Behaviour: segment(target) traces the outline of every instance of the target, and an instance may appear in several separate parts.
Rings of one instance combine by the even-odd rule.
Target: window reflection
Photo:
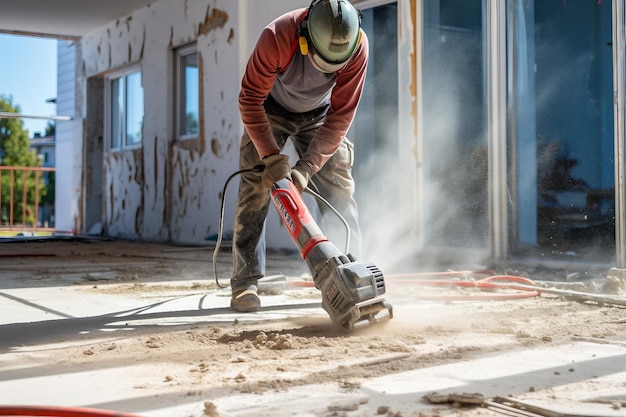
[[[606,262],[614,255],[614,196],[612,62],[611,2],[588,2],[574,1],[565,3],[525,0],[509,0],[511,37],[514,41],[509,47],[511,111],[510,115],[512,159],[515,165],[513,187],[516,212],[516,239],[512,244],[520,252],[530,249],[532,253],[553,258],[573,258]]]
[[[183,125],[181,130],[181,134],[186,135],[198,134],[199,104],[199,75],[197,61],[197,53],[193,53],[183,57],[184,77],[183,83],[184,87],[184,109],[182,114],[184,114]]]
[[[116,79],[111,81],[111,110],[110,108],[111,116],[111,130],[110,147],[113,149],[118,149],[121,147],[123,134],[123,118],[124,104],[123,83],[123,79]]]
[[[451,247],[485,247],[487,235],[488,170],[486,124],[486,44],[483,17],[485,2],[478,0],[424,0],[423,114],[422,123],[424,139],[425,203],[427,241],[435,245]]]
[[[126,74],[120,75],[115,78],[110,78],[109,131],[110,149],[115,150],[122,150],[128,147],[136,147],[142,143],[142,136],[144,113],[144,96],[141,76],[141,72],[137,71]]]
[[[197,137],[199,130],[199,79],[198,54],[194,45],[178,49],[176,53],[178,65],[177,75],[178,73],[176,97],[177,102],[176,111],[177,133],[179,138],[193,138]]]
[[[143,88],[141,84],[141,74],[137,72],[126,77],[127,83],[127,87],[126,91],[127,95],[126,120],[126,145],[130,146],[141,144],[142,136],[143,119],[144,111]]]

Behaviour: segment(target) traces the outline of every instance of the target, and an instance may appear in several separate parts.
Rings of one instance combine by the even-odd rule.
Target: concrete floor
[[[602,312],[613,327],[602,334],[563,331],[583,306],[566,302],[562,322],[554,320],[554,329],[544,329],[541,317],[537,317],[537,337],[520,335],[520,330],[498,330],[495,326],[511,326],[503,317],[514,309],[516,323],[535,323],[533,310],[546,301],[473,304],[467,314],[482,314],[493,311],[493,323],[468,322],[467,331],[448,332],[454,325],[447,320],[433,326],[436,319],[452,312],[465,316],[465,305],[443,301],[418,302],[406,288],[394,288],[390,280],[388,299],[394,303],[394,317],[385,333],[375,337],[376,343],[393,347],[373,357],[366,353],[341,359],[314,356],[326,354],[323,346],[301,352],[302,365],[309,373],[310,383],[287,384],[279,389],[259,392],[236,389],[231,371],[215,375],[203,385],[189,382],[189,371],[170,363],[171,357],[186,355],[187,364],[209,355],[228,357],[227,352],[199,352],[179,344],[180,335],[202,329],[220,329],[240,336],[244,333],[286,329],[334,349],[345,343],[346,350],[372,343],[375,333],[351,336],[334,331],[314,289],[263,296],[264,308],[256,314],[238,314],[228,309],[230,290],[214,286],[210,249],[121,242],[78,240],[64,242],[0,243],[0,416],[7,405],[77,407],[126,412],[146,417],[233,416],[368,416],[503,415],[501,410],[486,407],[456,407],[449,403],[435,404],[422,400],[427,393],[479,393],[486,399],[510,395],[545,407],[557,416],[626,416],[626,310],[616,307]],[[293,281],[307,278],[301,260],[292,253],[270,255],[268,269]],[[131,341],[161,338],[163,359],[130,351]],[[312,375],[329,370],[345,369],[352,377],[317,381]],[[228,253],[219,255],[218,275],[227,278],[230,266]],[[397,367],[353,374],[373,362]],[[596,323],[598,308],[594,308],[574,320]],[[268,352],[268,356],[258,357],[259,363],[280,360],[280,352]],[[108,349],[121,355],[99,363]],[[455,355],[440,361],[441,353],[455,347]],[[276,374],[274,364],[266,374]]]

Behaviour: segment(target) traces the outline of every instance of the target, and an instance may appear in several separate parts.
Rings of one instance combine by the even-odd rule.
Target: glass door
[[[613,115],[613,81],[611,3],[582,0],[554,1],[536,0],[507,0],[508,121],[511,210],[512,227],[510,235],[513,255],[534,255],[547,258],[605,262],[613,260],[615,251],[615,233]]]
[[[488,183],[486,35],[485,0],[423,0],[423,32],[422,111],[423,153],[425,246],[432,247],[485,249],[488,245]]]
[[[399,126],[398,82],[398,4],[394,1],[376,1],[373,7],[367,7],[371,2],[361,2],[357,4],[363,12],[362,26],[369,40],[369,60],[364,90],[358,110],[348,136],[354,143],[354,166],[353,173],[356,184],[356,197],[359,207],[363,253],[365,257],[373,257],[379,265],[387,270],[397,264],[397,256],[404,242],[399,239],[411,221],[410,214],[400,204],[400,191],[405,184],[402,173]]]

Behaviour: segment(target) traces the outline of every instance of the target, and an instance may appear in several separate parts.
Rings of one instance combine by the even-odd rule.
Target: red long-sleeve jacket
[[[265,27],[259,38],[246,67],[239,96],[239,107],[243,123],[258,153],[261,158],[280,150],[271,130],[263,104],[274,84],[278,75],[288,68],[294,55],[297,38],[297,29],[306,9],[299,9],[282,15]],[[315,135],[302,159],[312,163],[314,172],[319,170],[338,148],[351,124],[360,100],[364,84],[368,59],[368,38],[363,32],[358,47],[346,65],[334,74],[334,83],[330,95],[330,106],[324,122]]]

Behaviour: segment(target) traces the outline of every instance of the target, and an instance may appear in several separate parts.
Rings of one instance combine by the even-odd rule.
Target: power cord
[[[342,215],[326,200],[317,192],[311,188],[307,186],[307,188],[303,191],[313,196],[317,200],[321,202],[333,212],[339,219],[343,224],[346,230],[346,240],[345,244],[344,253],[348,253],[350,245],[350,226]]]
[[[219,281],[217,271],[217,257],[221,245],[223,234],[223,221],[225,209],[226,193],[230,182],[236,177],[245,173],[262,173],[265,167],[264,165],[257,165],[249,169],[240,170],[230,175],[224,185],[222,192],[222,199],[221,204],[217,238],[213,254],[213,269],[215,281],[219,288],[227,288],[229,285],[222,285]]]
[[[219,288],[226,288],[230,285],[224,285],[220,283],[217,272],[217,257],[220,249],[223,236],[223,221],[225,209],[226,194],[231,181],[238,176],[247,173],[253,173],[260,174],[265,170],[265,165],[260,164],[248,169],[239,170],[230,175],[224,185],[222,192],[222,197],[216,244],[213,253],[213,267],[214,277],[216,284]],[[346,238],[345,253],[348,253],[350,245],[350,226],[342,215],[325,199],[317,192],[310,187],[308,186],[304,191],[312,195],[314,198],[322,203],[332,211],[342,222],[346,230]]]

